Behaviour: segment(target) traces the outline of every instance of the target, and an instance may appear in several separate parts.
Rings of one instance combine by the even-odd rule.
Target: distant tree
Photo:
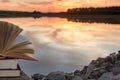
[[[76,14],[74,13],[79,14],[116,14],[120,15],[120,6],[114,6],[110,7],[101,7],[95,8],[91,7],[87,8],[78,8],[68,9],[67,12],[70,13]]]

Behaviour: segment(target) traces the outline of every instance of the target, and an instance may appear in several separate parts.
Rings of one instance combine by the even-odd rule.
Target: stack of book
[[[16,77],[20,76],[20,68],[18,63],[18,59],[32,60],[35,61],[37,60],[33,57],[34,51],[35,50],[31,47],[30,46],[31,42],[24,36],[19,34],[24,30],[19,27],[13,24],[6,22],[4,22],[0,21],[0,77]]]
[[[1,60],[0,58],[0,77],[19,77],[20,75],[21,70],[18,63],[18,59],[7,58],[6,60],[6,58],[2,58]]]

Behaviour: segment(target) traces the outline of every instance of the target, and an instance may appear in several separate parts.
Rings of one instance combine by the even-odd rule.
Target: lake
[[[31,18],[0,18],[0,21],[6,21],[17,25],[24,29],[25,30],[21,33],[26,36],[30,39],[33,44],[35,50],[35,54],[34,56],[40,61],[32,61],[20,60],[20,65],[22,69],[26,74],[30,75],[36,73],[48,74],[49,72],[56,71],[60,71],[71,72],[75,70],[76,69],[81,69],[84,67],[82,66],[88,65],[91,60],[96,59],[99,57],[104,57],[112,52],[118,52],[116,51],[120,50],[120,24],[118,24],[99,22],[83,21],[68,20],[67,18],[49,17],[45,17],[35,18],[29,17]]]

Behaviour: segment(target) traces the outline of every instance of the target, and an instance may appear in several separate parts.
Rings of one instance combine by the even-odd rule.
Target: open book
[[[37,60],[31,56],[34,52],[34,50],[29,46],[31,43],[27,38],[19,34],[21,33],[23,29],[22,29],[19,27],[10,23],[0,21],[0,56],[3,57],[7,57],[20,59],[33,60]]]

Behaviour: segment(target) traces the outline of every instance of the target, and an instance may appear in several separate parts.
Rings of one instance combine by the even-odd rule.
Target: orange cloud
[[[0,4],[3,4],[1,5],[0,6],[0,10],[13,10],[17,11],[15,10],[22,11],[33,11],[35,10],[45,12],[56,12],[65,11],[69,8],[84,7],[94,7],[109,6],[118,6],[120,5],[120,1],[116,0],[110,0],[112,1],[108,0],[110,1],[106,0],[74,0],[76,1],[72,0],[36,0],[38,1],[31,0],[27,1],[29,0],[22,0],[18,1],[14,0],[0,0]]]

